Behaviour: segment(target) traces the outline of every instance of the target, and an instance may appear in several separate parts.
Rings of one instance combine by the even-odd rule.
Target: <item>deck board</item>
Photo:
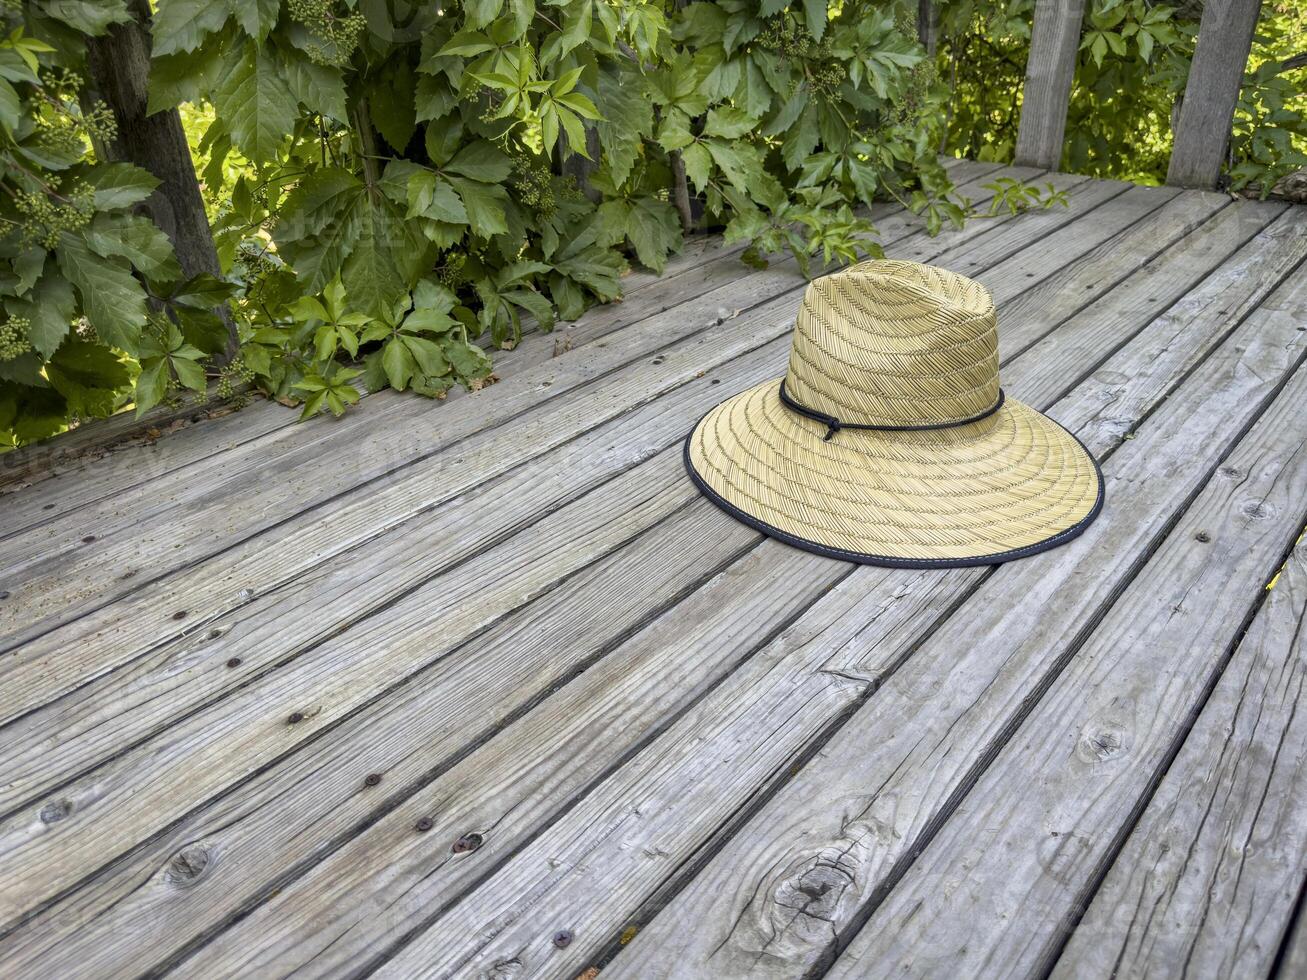
[[[608,976],[993,975],[1104,975],[1120,959],[1141,973],[1188,955],[1202,976],[1265,975],[1303,955],[1291,931],[1307,871],[1307,826],[1297,745],[1301,556],[1262,606],[1261,588],[1307,520],[1306,209],[1052,174],[1071,207],[977,221],[933,239],[900,207],[872,211],[890,256],[934,261],[982,280],[998,300],[1004,388],[1075,430],[1105,463],[1109,511],[1075,544],[1002,568],[921,572],[846,566],[765,540],[699,498],[681,468],[679,439],[712,403],[782,371],[801,279],[792,260],[753,272],[719,240],[695,240],[662,277],[629,276],[628,298],[499,358],[500,384],[438,404],[382,392],[342,419],[305,423],[267,403],[142,440],[123,421],[104,428],[113,451],[97,454],[90,427],[6,461],[0,505],[0,858],[0,959],[13,976],[229,975],[575,976],[595,964]],[[1263,838],[1199,924],[1187,918],[1229,851],[1231,829]],[[1039,171],[957,161],[949,169],[973,200],[995,176],[1037,177]],[[1086,763],[1073,748],[1111,721],[1125,750]],[[1123,913],[1165,893],[1171,902],[1145,925]],[[1183,819],[1197,796],[1214,801],[1210,826]],[[1167,630],[1180,591],[1203,610]],[[1270,787],[1264,811],[1242,806],[1250,785]],[[1236,959],[1222,942],[1237,927],[1250,955]],[[1249,690],[1275,708],[1249,715]],[[1180,865],[1165,842],[1198,855]]]

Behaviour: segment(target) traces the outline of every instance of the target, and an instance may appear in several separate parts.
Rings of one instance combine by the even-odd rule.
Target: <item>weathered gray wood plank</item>
[[[159,439],[145,434],[145,426],[127,418],[106,419],[37,446],[0,456],[0,497],[7,505],[0,531],[0,539],[155,480],[162,476],[297,423],[296,413],[259,398],[239,414],[215,405],[219,415],[209,419],[203,406],[178,416],[187,424]],[[623,278],[623,301],[592,308],[581,319],[547,334],[529,330],[516,350],[497,354],[494,371],[504,379],[561,351],[569,350],[740,278],[745,272],[738,258],[744,243],[725,244],[718,235],[693,237],[680,254],[671,257],[662,276],[640,271]],[[919,224],[896,203],[884,203],[870,210],[881,241],[892,242],[918,228]],[[945,163],[962,194],[978,191],[999,165],[946,158]],[[466,392],[456,387],[446,400],[466,397]],[[386,389],[375,396],[387,400],[400,396]],[[370,411],[380,403],[369,402]]]
[[[1026,69],[1015,161],[1020,164],[1056,169],[1061,161],[1069,101],[1077,64],[1081,29],[1084,13],[1084,0],[1037,0]]]
[[[554,401],[508,430],[481,436],[457,457],[438,456],[394,478],[369,498],[349,499],[325,516],[311,513],[183,573],[30,642],[17,650],[0,685],[0,719],[33,709],[180,634],[189,634],[202,627],[223,628],[219,617],[275,590],[328,558],[368,542],[380,529],[396,535],[405,520],[508,468],[513,461],[554,446],[662,390],[691,380],[710,366],[786,332],[792,322],[792,299],[784,297],[657,356],[654,364],[638,364],[607,375],[596,389],[563,402]],[[974,228],[937,239],[937,254],[948,255],[947,247],[979,232]],[[1094,225],[1088,240],[1111,231]],[[188,611],[184,620],[171,620],[177,609]],[[530,497],[513,507],[534,506]],[[567,485],[557,485],[553,492],[567,492]],[[548,498],[542,495],[536,505],[547,506]]]
[[[505,865],[500,871],[402,949],[382,970],[382,975],[423,975],[492,969],[505,961],[539,976],[573,975],[618,932],[627,917],[749,798],[787,769],[799,751],[875,685],[879,671],[867,661],[893,655],[869,628],[868,647],[802,643],[775,660],[764,651]],[[1004,620],[993,631],[969,617],[951,619],[890,679],[861,714],[891,717],[875,731],[875,743],[827,764],[825,753],[798,773],[782,795],[805,804],[768,810],[789,823],[815,799],[830,800],[832,785],[888,755],[883,746],[914,746],[932,721],[921,711],[922,689],[919,677],[902,688],[927,650],[931,677],[940,678],[958,658],[983,675],[985,666],[964,655],[974,635],[1000,636],[1010,644],[1020,639],[1004,630],[1040,604],[1065,596],[1065,616],[1088,615],[1111,599],[1116,575],[1128,576],[1150,544],[1131,527],[1102,521],[1066,549],[1004,569],[987,583],[1004,583],[976,615]],[[1239,335],[1156,410],[1124,450],[1123,474],[1108,491],[1140,503],[1164,527],[1166,511],[1184,507],[1188,494],[1236,437],[1241,418],[1253,419],[1300,354],[1304,338]],[[624,961],[632,976],[696,975],[698,958],[685,955],[688,943],[718,944],[705,925],[723,918],[700,909],[689,928],[674,928],[626,951],[605,973]],[[1212,382],[1233,385],[1244,393],[1236,416],[1205,406]],[[1081,592],[1056,588],[1090,566],[1101,579]],[[946,769],[942,764],[890,769],[927,782]],[[962,707],[975,697],[974,680],[953,676]],[[548,937],[561,926],[577,936],[565,950],[553,949]],[[845,584],[873,576],[880,582],[886,571],[860,568]],[[717,909],[736,891],[718,887],[711,898]],[[734,968],[757,971],[761,961],[753,952]],[[770,908],[773,892],[762,881],[758,893]],[[961,642],[938,642],[943,634],[961,631]],[[735,841],[758,840],[753,826]],[[709,975],[720,975],[727,964],[712,962]],[[953,701],[954,691],[939,690],[933,696]],[[820,815],[839,824],[839,816],[827,808]],[[780,975],[801,973],[792,961]],[[598,894],[604,902],[583,901],[580,896]],[[855,635],[866,619],[847,624]],[[806,779],[816,769],[823,770],[821,781]]]
[[[1071,927],[1196,717],[1240,629],[1256,608],[1268,577],[1307,518],[1307,370],[1300,370],[1212,479],[954,812],[848,946],[827,976],[840,980],[866,976],[869,969],[891,973],[939,969],[996,977],[1047,975]],[[1306,873],[1307,820],[1286,816],[1291,837],[1266,855],[1272,863],[1259,875],[1243,863],[1244,846],[1258,852],[1268,843],[1232,836],[1219,806],[1207,812],[1214,821],[1206,848],[1195,848],[1194,831],[1205,827],[1203,802],[1229,801],[1256,816],[1258,793],[1235,801],[1212,785],[1187,804],[1196,821],[1168,839],[1178,848],[1166,863],[1192,868],[1195,880],[1183,895],[1152,866],[1130,862],[1128,868],[1151,882],[1148,904],[1110,907],[1108,922],[1130,907],[1142,910],[1140,925],[1157,958],[1125,969],[1092,920],[1080,924],[1106,975],[1166,972],[1180,961],[1197,977],[1252,976],[1268,973]],[[1233,887],[1246,870],[1259,907],[1231,914],[1219,891],[1222,878]],[[1194,964],[1187,939],[1202,927],[1219,945],[1219,957]],[[1277,752],[1277,739],[1260,745],[1229,743],[1225,719],[1220,734],[1231,758]],[[1203,865],[1230,856],[1229,875],[1205,875]],[[1211,779],[1213,754],[1203,752],[1199,782]],[[1292,710],[1300,690],[1292,684],[1285,710]],[[1152,845],[1166,849],[1167,837],[1154,835]],[[1275,809],[1265,814],[1275,834]],[[1288,321],[1289,311],[1268,312]],[[977,727],[994,730],[997,719]]]
[[[1229,144],[1233,118],[1261,5],[1261,0],[1206,0],[1203,6],[1196,47],[1181,105],[1166,182],[1175,186],[1210,189],[1216,186]]]
[[[299,427],[279,429],[265,439],[174,474],[0,542],[0,584],[12,594],[0,607],[0,649],[10,647],[139,590],[142,586],[240,544],[346,492],[402,473],[467,438],[523,413],[550,410],[552,402],[587,384],[609,385],[608,373],[632,368],[637,360],[701,343],[700,331],[741,310],[746,323],[769,304],[801,289],[805,281],[791,259],[751,273],[675,309],[642,320],[612,337],[524,371],[495,385],[495,398],[460,399],[434,411],[420,399],[396,397],[340,420],[318,419]],[[939,249],[1002,229],[977,223],[939,237]],[[352,441],[352,453],[323,467],[325,447]],[[543,448],[524,441],[503,465]],[[1078,211],[1058,214],[1061,226],[1074,221]],[[1001,246],[1015,252],[1019,243],[1006,241]],[[257,495],[257,510],[245,503]],[[1084,179],[1066,178],[1068,187]]]
[[[832,955],[840,932],[856,922],[859,911],[932,823],[933,808],[947,805],[956,779],[965,783],[971,760],[984,748],[984,738],[961,723],[977,691],[1009,690],[1010,679],[992,672],[1018,658],[1009,648],[1027,652],[1038,663],[1053,654],[1055,638],[1076,642],[1067,602],[1098,592],[1097,601],[1109,604],[1115,597],[1103,578],[1121,555],[1110,560],[1085,559],[1083,576],[1069,575],[1061,595],[1032,586],[1028,596],[1005,592],[984,603],[980,592],[964,607],[975,614],[950,621],[864,708],[865,724],[847,726],[799,776],[654,921],[631,955],[652,975],[668,975],[671,962],[724,975],[794,975]],[[1083,399],[1062,401],[1052,412],[1098,452],[1150,410],[1127,393],[1136,383],[1151,405],[1164,395],[1168,378],[1183,377],[1208,346],[1226,335],[1226,311],[1210,302],[1251,279],[1246,272],[1232,283],[1218,273],[1158,323],[1164,339],[1180,322],[1188,327],[1181,345],[1155,344],[1151,327],[1090,378]],[[1094,546],[1095,537],[1114,534],[1129,540],[1159,525],[1134,506],[1147,471],[1166,447],[1149,451],[1136,439],[1110,461],[1106,471],[1122,475],[1109,485],[1107,513],[1085,537],[1064,551]],[[1250,320],[1222,348],[1228,355],[1244,343],[1275,344],[1259,322]],[[857,653],[836,662],[873,682],[892,651],[877,652],[869,664],[860,663]],[[1089,423],[1105,395],[1126,410],[1118,425]],[[1021,574],[1040,577],[1023,564],[1003,567],[988,589]],[[1302,257],[1301,224],[1295,233],[1280,239],[1279,249]],[[1274,302],[1298,302],[1303,288],[1289,283]],[[1282,339],[1292,345],[1301,333],[1281,320]],[[802,805],[805,798],[831,801],[819,810]],[[1149,424],[1176,406],[1174,394]],[[1258,242],[1249,248],[1266,257],[1273,249]],[[805,881],[819,893],[804,898]],[[1292,212],[1280,220],[1289,226],[1297,223]],[[695,921],[712,923],[710,928],[691,929]],[[1112,520],[1119,512],[1131,515],[1128,521]],[[1125,386],[1104,393],[1102,384]],[[978,650],[971,638],[986,637]],[[1162,480],[1174,470],[1162,465]]]
[[[331,589],[324,591],[322,581],[297,582],[291,594],[278,596],[257,629],[244,636],[226,636],[220,648],[211,642],[195,652],[211,666],[194,677],[235,689],[234,701],[212,703],[212,691],[191,704],[210,705],[190,712],[187,706],[145,690],[144,704],[184,718],[182,725],[164,730],[146,715],[145,734],[161,736],[126,753],[119,751],[105,766],[90,769],[58,792],[79,818],[60,821],[54,834],[43,826],[36,837],[27,813],[21,810],[0,826],[0,853],[7,854],[14,902],[38,903],[84,872],[82,851],[101,854],[129,846],[203,798],[254,771],[333,719],[339,719],[434,656],[428,645],[404,639],[432,620],[436,608],[452,608],[466,625],[456,628],[444,620],[438,634],[446,644],[454,642],[532,596],[532,590],[598,556],[574,543],[558,554],[562,513],[530,529],[536,535],[555,535],[528,549],[521,537],[430,580],[430,572],[403,578],[404,589],[376,575],[359,584],[357,569],[329,570]],[[287,600],[335,605],[347,595],[356,603],[368,590],[389,590],[363,604],[367,608],[385,607],[403,595],[402,602],[386,608],[385,621],[368,621],[369,643],[360,646],[351,633],[312,649],[312,658],[289,660],[284,669],[266,674],[266,659],[258,651],[270,651],[275,669],[286,660],[284,636],[313,635],[313,616],[288,614]],[[791,311],[733,350],[713,331],[702,335],[687,355],[686,371],[704,363],[705,351],[727,358],[780,336],[782,341],[769,354],[772,364],[758,379],[781,371]],[[401,568],[407,563],[439,559],[444,533],[435,536],[428,549],[414,541],[412,530],[393,537],[390,560]],[[240,687],[223,679],[218,663],[234,655],[265,668],[258,687]],[[89,733],[82,746],[102,760],[118,740],[105,741],[105,718],[97,713],[84,728]],[[677,423],[675,435],[663,433],[664,444],[675,440],[719,394],[701,385],[700,405],[670,416]],[[19,771],[34,780],[46,780],[54,744],[44,744]],[[497,588],[486,589],[477,571],[498,567],[510,556],[521,568],[512,583],[480,571]],[[620,467],[644,450],[641,443],[618,440],[608,452],[616,454]],[[595,396],[625,406],[649,397],[636,391],[608,391]],[[172,762],[164,775],[140,765],[167,746]],[[376,522],[377,498],[357,501],[360,521]],[[24,783],[8,784],[10,806],[30,794]],[[646,385],[652,372],[644,364],[630,372],[636,387]],[[166,677],[189,662],[164,656],[161,665]],[[574,411],[576,426],[583,428],[594,412],[584,405]],[[333,635],[341,628],[330,619],[315,629]],[[291,727],[283,719],[298,710],[307,718]],[[527,575],[527,555],[545,553]],[[481,600],[474,608],[460,598],[474,593]],[[620,533],[621,523],[604,525],[608,535]],[[414,581],[423,583],[422,590],[405,596]],[[660,506],[672,506],[673,497],[664,493]],[[98,704],[117,705],[114,698],[97,698]],[[448,461],[449,465],[470,466],[463,459]],[[268,632],[284,639],[268,643]],[[623,485],[622,494],[631,494],[633,485]]]
[[[1109,871],[1052,972],[1055,978],[1164,975],[1181,962],[1191,976],[1232,978],[1270,975],[1307,873],[1307,717],[1301,712],[1307,666],[1307,549],[1301,542],[1290,557],[1160,785]],[[1282,972],[1287,977],[1305,975],[1307,959]],[[1186,598],[1183,603],[1186,616],[1203,611]],[[1241,488],[1251,507],[1268,507]],[[1169,697],[1165,713],[1175,713]],[[1222,473],[1228,482],[1242,477]]]
[[[1015,292],[1016,290],[1028,287],[1031,281],[1026,277],[1024,273],[1014,269],[1011,274],[1007,282],[1006,288]],[[783,351],[778,348],[776,355],[776,367],[771,370],[778,370],[781,363],[783,363]],[[421,621],[428,629],[430,627],[428,610],[422,608],[421,615],[425,618]],[[409,630],[416,628],[419,621],[415,621],[413,625],[407,628]],[[1108,288],[1109,283],[1102,283],[1099,288],[1105,289]],[[163,699],[156,696],[150,700],[157,702]],[[103,780],[99,780],[96,784],[103,787]],[[396,629],[395,632],[406,632],[406,630],[402,630]],[[1001,287],[998,292],[1004,292]],[[437,632],[442,632],[437,628]]]

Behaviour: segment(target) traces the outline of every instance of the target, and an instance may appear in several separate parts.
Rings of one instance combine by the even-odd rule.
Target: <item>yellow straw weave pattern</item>
[[[1042,414],[1009,397],[998,411],[975,422],[919,431],[831,430],[782,403],[778,378],[732,397],[705,415],[687,440],[686,462],[703,490],[731,513],[790,543],[851,560],[927,566],[1002,561],[1045,548],[1077,534],[1099,511],[1102,481],[1095,462],[1075,438]],[[806,407],[850,423],[895,426],[934,424],[971,418],[994,406],[999,397],[995,311],[987,290],[970,279],[914,262],[867,262],[810,284],[799,313],[785,385],[788,396]]]
[[[978,282],[942,269],[906,261],[867,261],[809,284],[799,310],[786,380],[786,391],[797,401],[820,412],[857,424],[889,425],[937,424],[973,417],[995,404],[999,392],[996,317],[991,295]]]

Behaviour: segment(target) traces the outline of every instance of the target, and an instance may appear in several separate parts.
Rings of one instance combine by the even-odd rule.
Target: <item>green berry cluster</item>
[[[348,63],[367,25],[364,16],[358,12],[342,15],[337,13],[335,0],[288,0],[288,8],[292,18],[307,28],[313,40],[306,49],[310,58],[317,63],[331,67],[343,67]]]
[[[466,278],[463,272],[463,268],[466,261],[466,255],[459,253],[449,253],[442,264],[435,269],[436,277],[441,284],[452,290],[457,288]]]
[[[48,250],[56,248],[61,232],[79,230],[88,224],[94,212],[94,191],[88,183],[78,181],[62,193],[56,193],[59,187],[59,178],[51,176],[49,189],[19,192],[14,205],[23,218],[20,237],[24,246],[39,245]]]
[[[514,170],[509,182],[516,192],[519,201],[544,218],[552,217],[557,208],[553,185],[553,177],[548,166],[528,154],[521,154],[514,159]]]
[[[248,366],[242,356],[238,356],[220,369],[216,389],[217,396],[220,400],[227,401],[234,400],[243,405],[248,399],[248,394],[244,392],[238,394],[236,390],[238,385],[252,383],[255,378],[255,371]]]
[[[4,323],[0,324],[0,362],[11,361],[32,349],[29,337],[30,319],[25,317],[10,316]]]
[[[764,48],[775,52],[785,58],[809,59],[820,56],[822,47],[806,29],[793,20],[782,15],[770,19],[756,38],[755,43]]]
[[[831,61],[818,66],[810,75],[810,83],[814,92],[829,98],[834,96],[847,76],[847,71],[843,65],[837,62]]]

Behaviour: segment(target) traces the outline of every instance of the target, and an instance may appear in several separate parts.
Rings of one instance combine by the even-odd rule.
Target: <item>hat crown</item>
[[[985,287],[971,279],[943,269],[908,261],[874,260],[855,265],[809,283],[797,319],[785,384],[787,394],[801,405],[849,424],[900,427],[946,424],[970,419],[991,409],[999,399],[996,317],[993,300]]]

